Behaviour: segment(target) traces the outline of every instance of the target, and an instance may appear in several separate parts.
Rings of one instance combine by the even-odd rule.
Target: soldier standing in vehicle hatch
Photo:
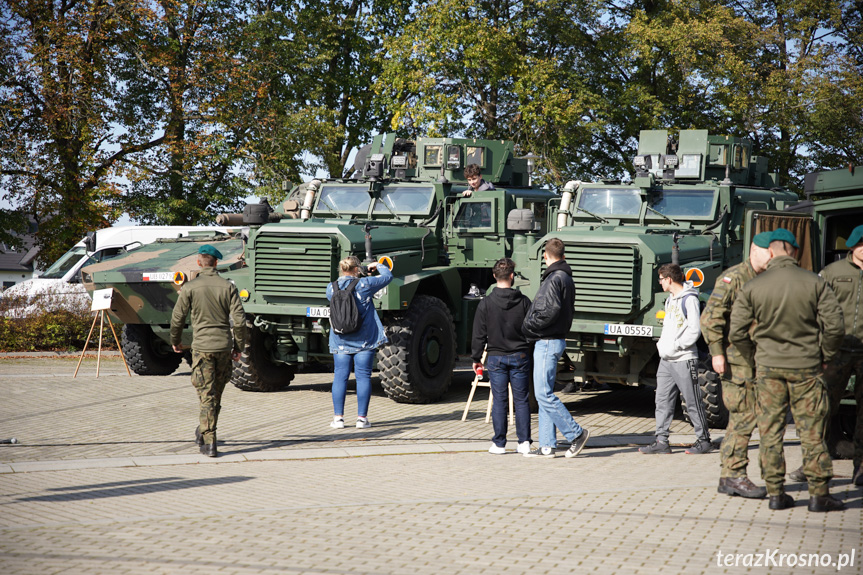
[[[766,271],[742,286],[732,309],[729,338],[750,366],[756,367],[757,419],[760,436],[760,462],[769,497],[769,509],[778,510],[794,507],[794,500],[784,489],[785,462],[783,444],[787,410],[790,406],[800,439],[809,492],[809,512],[822,512],[844,509],[845,504],[829,495],[829,482],[833,474],[833,465],[824,441],[828,401],[822,370],[838,353],[844,334],[842,311],[836,297],[823,278],[799,267],[796,257],[799,247],[793,233],[778,227],[772,234],[769,248],[772,256]]]
[[[729,321],[733,304],[742,286],[765,270],[770,258],[769,248],[771,232],[761,232],[753,238],[748,260],[729,268],[718,278],[701,317],[701,331],[712,355],[712,367],[722,378],[722,400],[729,412],[729,420],[720,450],[721,470],[718,492],[750,498],[765,498],[767,493],[766,488],[755,485],[747,476],[749,442],[756,425],[756,402],[754,372],[736,348],[728,339]]]
[[[222,254],[211,245],[203,245],[198,250],[197,263],[201,270],[196,278],[183,286],[172,314],[170,331],[172,345],[175,352],[182,353],[181,338],[187,315],[191,314],[190,322],[193,331],[191,380],[198,393],[200,402],[200,425],[195,431],[196,442],[200,447],[200,453],[210,457],[217,457],[216,430],[222,393],[231,376],[232,360],[239,360],[245,341],[245,316],[236,286],[217,274],[216,265]],[[233,329],[229,321],[233,319]]]

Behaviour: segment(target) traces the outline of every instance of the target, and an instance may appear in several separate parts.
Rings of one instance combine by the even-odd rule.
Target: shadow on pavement
[[[231,484],[247,481],[253,477],[233,476],[202,479],[184,479],[173,477],[151,479],[147,485],[140,482],[119,483],[111,483],[64,488],[66,490],[77,490],[72,492],[30,497],[18,498],[17,502],[62,502],[103,499],[114,497],[131,496],[136,496],[149,493],[155,493],[210,486]],[[78,492],[77,489],[85,489]]]

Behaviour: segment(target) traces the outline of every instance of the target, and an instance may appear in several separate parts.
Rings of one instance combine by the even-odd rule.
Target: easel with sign
[[[106,318],[116,341],[119,345],[120,341],[115,330],[112,322],[106,313],[111,307],[113,292],[113,287],[100,290],[93,291],[93,299],[91,307],[91,311],[99,312],[94,315],[94,319],[76,368],[73,378],[76,377],[86,352],[89,342],[94,330],[97,318],[100,320],[100,326],[98,350],[97,355],[97,364],[96,377],[99,377],[104,323]],[[131,375],[128,365],[123,354],[121,354],[124,364],[130,377]]]

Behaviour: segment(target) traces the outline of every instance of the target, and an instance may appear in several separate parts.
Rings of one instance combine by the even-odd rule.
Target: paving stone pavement
[[[793,509],[772,513],[766,503],[716,494],[719,454],[642,456],[635,445],[651,441],[653,410],[651,391],[632,389],[562,395],[570,410],[593,434],[582,456],[547,460],[486,454],[492,427],[484,422],[487,390],[480,390],[467,422],[460,421],[469,386],[469,370],[459,370],[452,390],[439,403],[422,406],[394,404],[376,386],[369,415],[374,428],[330,430],[331,406],[327,374],[303,374],[283,393],[247,394],[231,387],[226,391],[219,431],[221,458],[198,456],[192,437],[197,409],[187,370],[168,377],[128,377],[119,360],[103,360],[100,377],[95,379],[95,360],[86,360],[77,378],[71,377],[76,361],[14,358],[0,360],[0,438],[17,437],[22,443],[0,447],[0,574],[300,573],[331,574],[496,573],[836,573],[837,567],[799,567],[800,557],[846,563],[840,572],[862,573],[861,489],[850,484],[851,462],[836,461],[832,491],[850,506],[844,513],[815,514],[807,512],[805,483],[787,486],[799,505]],[[691,428],[678,417],[674,425],[672,443],[691,442]],[[800,464],[800,448],[790,432],[786,437],[789,470]],[[735,558],[742,564],[766,552],[768,568],[725,566]],[[794,554],[796,566],[776,565],[782,554]],[[757,461],[752,461],[749,475],[760,484]]]

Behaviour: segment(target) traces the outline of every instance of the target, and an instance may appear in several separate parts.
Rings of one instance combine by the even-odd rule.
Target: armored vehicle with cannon
[[[506,255],[526,261],[535,241],[549,230],[548,204],[558,194],[531,186],[530,160],[516,157],[513,142],[454,138],[423,138],[410,142],[389,134],[379,135],[356,155],[353,174],[349,178],[314,180],[293,190],[287,203],[273,210],[266,204],[249,204],[242,217],[234,215],[216,221],[223,225],[245,225],[245,233],[196,241],[161,242],[82,271],[88,289],[113,287],[112,314],[125,324],[124,333],[132,331],[147,336],[136,348],[165,349],[171,312],[182,284],[195,275],[194,256],[200,241],[212,242],[225,256],[219,264],[220,272],[238,286],[250,329],[246,349],[234,368],[233,383],[242,389],[264,391],[286,387],[297,369],[328,361],[329,308],[324,290],[338,275],[338,261],[352,254],[367,262],[386,258],[396,279],[374,296],[375,305],[385,324],[389,343],[378,352],[377,364],[385,393],[396,401],[421,403],[437,400],[449,387],[457,354],[469,352],[472,318],[480,297],[493,282],[490,270],[496,260]],[[466,196],[465,165],[477,164],[484,179],[496,187]],[[191,343],[189,329],[183,343]]]
[[[594,183],[568,182],[556,207],[553,229],[537,243],[527,262],[518,262],[534,290],[545,267],[540,257],[543,244],[555,236],[565,243],[566,258],[573,271],[576,292],[575,313],[566,348],[577,381],[609,384],[654,386],[658,360],[655,343],[661,332],[665,297],[657,281],[657,268],[664,263],[680,263],[688,280],[701,289],[704,301],[721,271],[743,260],[748,214],[757,209],[782,209],[798,201],[796,194],[778,188],[777,176],[768,171],[766,158],[753,156],[751,142],[739,137],[709,135],[706,130],[681,130],[674,139],[664,130],[642,131],[634,160],[635,176],[631,183],[609,180]],[[710,362],[705,360],[700,375],[706,410],[712,426],[724,426],[728,412],[722,408],[718,376],[709,370]]]

